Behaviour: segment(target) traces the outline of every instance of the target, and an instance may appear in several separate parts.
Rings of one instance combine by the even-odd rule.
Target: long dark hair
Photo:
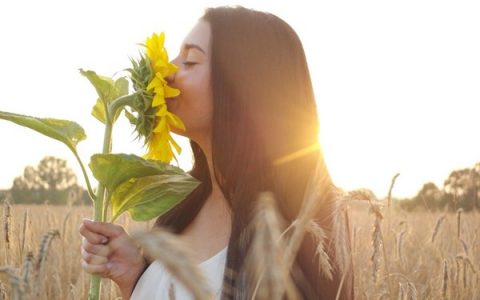
[[[246,228],[251,219],[259,191],[269,191],[273,193],[283,217],[290,223],[297,217],[309,180],[312,176],[316,165],[320,162],[323,172],[321,187],[327,193],[321,193],[328,199],[320,199],[324,204],[315,216],[327,233],[329,246],[327,250],[334,263],[335,257],[332,229],[333,198],[329,192],[335,188],[331,180],[317,144],[319,125],[312,85],[303,48],[297,35],[287,23],[274,15],[238,7],[209,8],[201,19],[211,24],[211,78],[213,95],[212,158],[215,177],[232,210],[232,225],[226,264],[226,274],[223,295],[227,299],[246,299],[246,277],[241,272],[251,239],[251,235]],[[212,190],[211,179],[205,155],[197,143],[191,141],[194,158],[194,164],[191,174],[203,183],[183,202],[157,219],[155,226],[165,226],[180,234],[199,212]],[[296,257],[296,265],[302,276],[293,277],[304,299],[334,299],[340,284],[340,272],[334,270],[334,280],[329,280],[321,275],[315,255],[315,244],[312,237],[306,236]],[[353,299],[353,276],[350,271],[343,281],[342,299]]]

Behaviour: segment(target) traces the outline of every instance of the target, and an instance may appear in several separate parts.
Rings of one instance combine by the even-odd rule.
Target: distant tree
[[[41,183],[45,185],[48,190],[63,190],[69,187],[76,185],[77,179],[75,173],[67,166],[67,162],[64,160],[49,156],[41,160],[38,166],[37,170],[37,174]]]
[[[438,188],[434,183],[430,182],[424,184],[420,190],[415,197],[408,199],[403,199],[396,202],[402,208],[410,211],[416,209],[426,209],[434,211],[443,207],[442,202],[443,195],[443,191]]]
[[[464,169],[452,171],[449,176],[444,182],[444,188],[447,193],[452,194],[456,198],[461,197],[466,194],[468,189],[470,185],[470,174],[471,170],[467,168]]]
[[[15,178],[11,190],[12,197],[15,203],[43,203],[47,201],[52,204],[65,204],[69,203],[73,204],[83,197],[83,189],[77,185],[77,179],[75,173],[68,166],[66,161],[55,157],[47,156],[41,160],[37,167],[27,166],[24,170],[23,175]]]
[[[467,168],[451,172],[449,176],[444,183],[444,188],[449,202],[449,208],[454,209],[461,207],[466,210],[471,210],[475,208],[480,209],[480,206],[478,202],[480,186],[480,163],[478,163],[471,169]]]
[[[472,188],[472,196],[474,204],[476,208],[476,209],[480,211],[480,162],[479,162],[477,163],[476,163],[472,170],[472,174],[471,175],[473,183]]]
[[[443,189],[439,189],[435,184],[430,182],[425,184],[415,197],[398,201],[401,208],[408,210],[412,210],[418,208],[424,208],[432,210],[442,210],[446,208],[450,210],[455,210],[461,208],[467,211],[474,209],[480,210],[480,162],[477,162],[471,169],[467,168],[452,171],[448,177],[444,182]]]
[[[442,209],[444,205],[443,206],[442,200],[444,192],[438,188],[434,183],[430,182],[423,185],[422,189],[418,192],[414,200],[425,205],[428,209],[433,210]]]

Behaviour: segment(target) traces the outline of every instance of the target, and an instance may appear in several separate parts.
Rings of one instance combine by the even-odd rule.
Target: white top
[[[150,264],[148,268],[144,272],[139,279],[134,289],[130,299],[132,300],[155,299],[169,299],[169,290],[171,283],[175,291],[175,300],[194,300],[193,296],[188,289],[187,289],[166,270],[162,263],[157,260]],[[215,299],[220,299],[227,252],[227,246],[219,252],[205,261],[199,264],[200,269],[203,271],[204,276],[215,296]]]

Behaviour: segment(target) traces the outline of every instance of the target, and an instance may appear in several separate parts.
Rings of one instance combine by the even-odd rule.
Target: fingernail
[[[101,238],[101,243],[104,244],[106,244],[108,242],[108,238],[104,237]]]
[[[85,218],[83,220],[84,223],[91,224],[93,223],[93,221],[89,219]]]

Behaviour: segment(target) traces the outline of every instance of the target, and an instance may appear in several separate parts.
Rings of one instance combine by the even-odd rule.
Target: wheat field
[[[405,212],[397,209],[382,207],[382,214],[369,213],[370,209],[368,203],[354,203],[348,206],[349,222],[352,240],[352,250],[356,299],[480,299],[480,241],[478,232],[480,228],[480,215],[477,211],[467,213],[460,210],[456,213],[440,212]],[[82,219],[90,217],[92,207],[2,205],[0,252],[0,299],[23,299],[22,294],[35,295],[34,299],[87,299],[90,276],[80,269],[80,248],[81,240],[78,229]],[[105,279],[102,284],[102,299],[121,299],[119,292],[114,284]],[[150,223],[136,223],[129,220],[127,216],[122,216],[117,223],[122,224],[128,232],[150,228]]]

